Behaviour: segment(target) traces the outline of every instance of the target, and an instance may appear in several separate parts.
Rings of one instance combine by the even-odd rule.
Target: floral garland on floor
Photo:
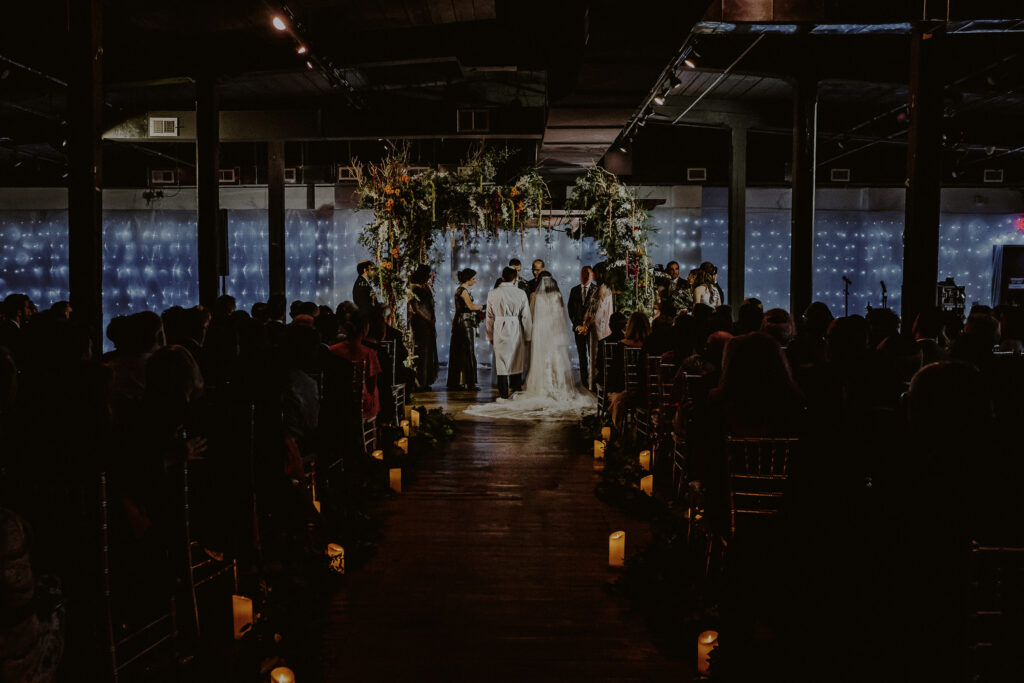
[[[584,219],[607,259],[607,279],[615,295],[615,309],[626,313],[641,312],[653,317],[656,303],[653,265],[648,255],[648,239],[651,232],[647,213],[633,192],[618,180],[617,175],[595,165],[576,181],[574,193],[566,203],[566,208],[585,211]]]

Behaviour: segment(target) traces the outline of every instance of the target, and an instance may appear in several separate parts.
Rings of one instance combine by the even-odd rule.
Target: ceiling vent
[[[849,168],[832,168],[830,171],[831,182],[838,183],[849,183],[851,176]]]
[[[238,168],[220,169],[218,172],[219,184],[238,184]]]
[[[983,180],[986,183],[1004,183],[1004,169],[984,169]]]
[[[489,110],[469,109],[461,109],[457,111],[457,131],[461,133],[471,132],[474,133],[484,133],[490,131],[489,114]]]
[[[284,168],[284,182],[294,184],[298,182],[297,179],[298,176],[296,168]]]
[[[357,179],[356,171],[353,166],[345,165],[339,165],[337,168],[337,182],[355,182]]]
[[[149,117],[149,137],[179,137],[179,132],[178,123],[179,119],[176,117]]]
[[[155,185],[172,185],[177,183],[177,172],[173,169],[150,169],[150,184]]]
[[[694,182],[705,182],[707,179],[707,168],[687,168],[687,181]]]

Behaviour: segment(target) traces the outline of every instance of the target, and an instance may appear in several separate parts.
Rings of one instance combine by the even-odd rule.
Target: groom
[[[498,377],[499,394],[503,398],[509,398],[510,378],[512,391],[520,391],[522,387],[522,375],[525,363],[525,342],[529,342],[532,332],[532,320],[526,294],[514,284],[517,277],[516,269],[507,266],[502,273],[502,281],[499,286],[488,293],[486,308],[486,332],[487,338],[494,348],[495,360],[495,371]]]

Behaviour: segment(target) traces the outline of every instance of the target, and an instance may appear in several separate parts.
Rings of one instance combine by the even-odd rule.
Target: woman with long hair
[[[475,354],[475,345],[479,321],[478,314],[484,307],[475,304],[470,289],[476,282],[476,271],[470,268],[466,268],[457,274],[459,285],[454,294],[455,312],[452,323],[447,385],[448,389],[466,389],[474,391],[478,390],[477,381],[477,362]]]
[[[715,281],[717,273],[713,273],[706,269],[701,268],[697,270],[695,280],[693,294],[693,299],[695,304],[705,304],[712,308],[716,308],[722,304],[722,298],[716,285]]]
[[[411,291],[408,307],[408,318],[413,337],[414,345],[417,390],[429,390],[431,385],[438,378],[439,364],[436,339],[436,320],[433,287],[433,272],[429,265],[421,263],[410,277]]]

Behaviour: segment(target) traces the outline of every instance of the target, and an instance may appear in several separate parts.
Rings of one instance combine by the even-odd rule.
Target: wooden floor
[[[405,482],[403,495],[383,504],[384,538],[374,556],[333,599],[324,635],[324,658],[328,681],[533,681],[537,680],[622,681],[685,681],[691,679],[691,664],[669,660],[653,649],[644,627],[625,601],[608,596],[603,587],[616,576],[607,566],[607,535],[618,528],[627,530],[627,555],[646,539],[647,524],[628,521],[594,497],[596,478],[591,455],[575,452],[573,425],[564,423],[488,422],[460,412],[469,403],[490,400],[495,393],[488,389],[477,394],[466,392],[416,394],[414,404],[443,405],[457,417],[457,438],[442,454],[427,456],[420,464],[417,479]]]

